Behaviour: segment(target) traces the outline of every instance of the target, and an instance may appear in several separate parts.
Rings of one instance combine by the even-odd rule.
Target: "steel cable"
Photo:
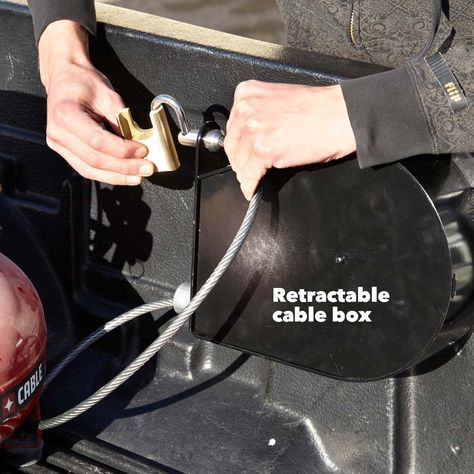
[[[54,428],[75,418],[95,405],[121,385],[155,355],[178,331],[189,319],[218,282],[237,254],[245,241],[255,220],[261,197],[260,188],[253,197],[250,203],[242,224],[228,249],[222,259],[203,285],[183,311],[174,318],[162,334],[138,357],[115,377],[87,399],[62,414],[40,422],[39,428],[43,430]],[[45,382],[50,383],[66,365],[70,363],[75,357],[93,342],[108,332],[105,325],[83,341],[53,370]],[[113,325],[115,327],[129,320],[158,308],[168,307],[162,305],[171,303],[167,301],[160,301],[141,306],[119,316],[109,323],[119,320],[123,322]]]

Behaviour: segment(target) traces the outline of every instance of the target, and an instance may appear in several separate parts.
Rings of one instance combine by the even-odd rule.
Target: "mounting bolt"
[[[191,300],[191,284],[188,282],[183,282],[176,290],[173,299],[173,305],[174,311],[178,314],[182,313],[187,306]]]
[[[461,446],[456,444],[452,444],[450,445],[450,449],[452,453],[452,454],[456,456],[460,454],[462,450]]]
[[[336,257],[335,262],[335,263],[339,265],[343,264],[346,258],[345,256],[339,256],[341,257]]]

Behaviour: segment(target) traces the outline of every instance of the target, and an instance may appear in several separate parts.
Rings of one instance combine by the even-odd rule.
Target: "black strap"
[[[440,52],[428,58],[424,58],[431,69],[442,88],[452,110],[456,113],[460,112],[468,107],[468,102],[463,90],[447,63],[444,57]]]
[[[416,56],[416,57],[420,58],[424,58],[428,53],[433,43],[441,20],[442,8],[441,0],[432,0],[432,14],[430,35],[428,39],[421,50]]]

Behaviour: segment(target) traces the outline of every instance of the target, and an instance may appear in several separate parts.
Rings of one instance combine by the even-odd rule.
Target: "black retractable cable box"
[[[262,185],[263,196],[254,225],[244,245],[226,273],[197,311],[192,321],[192,332],[198,337],[333,377],[354,380],[371,380],[390,376],[415,365],[468,332],[473,323],[472,292],[472,219],[465,204],[473,196],[470,188],[458,190],[449,173],[440,172],[440,161],[422,161],[414,166],[414,174],[400,164],[361,170],[355,158],[332,164],[269,172]],[[216,159],[202,151],[197,166],[195,243],[193,273],[193,293],[200,287],[221,259],[239,228],[248,206],[233,172],[222,157]]]

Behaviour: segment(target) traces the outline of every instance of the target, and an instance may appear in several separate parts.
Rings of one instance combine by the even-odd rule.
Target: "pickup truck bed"
[[[377,473],[466,473],[474,471],[473,425],[474,349],[472,340],[452,346],[423,364],[395,378],[367,383],[338,381],[196,339],[185,327],[161,353],[111,396],[74,421],[45,434],[45,457],[41,463],[22,471],[36,473],[63,472],[190,472],[305,473],[310,472]],[[114,188],[82,179],[45,145],[45,96],[38,75],[31,20],[24,2],[0,2],[0,226],[0,250],[16,262],[33,281],[43,299],[49,330],[49,366],[53,366],[75,342],[125,309],[173,295],[173,289],[191,277],[194,187],[192,150],[183,150],[183,167],[171,176],[156,175],[136,189]],[[235,85],[248,78],[326,85],[339,79],[376,72],[376,67],[328,57],[232,36],[110,6],[99,6],[99,36],[92,46],[95,63],[109,78],[142,123],[154,95],[167,92],[184,104],[195,127],[202,121],[201,113],[214,103],[230,107]],[[156,337],[169,315],[144,316],[122,328],[84,354],[42,395],[44,417],[54,415],[86,397],[136,356]]]

